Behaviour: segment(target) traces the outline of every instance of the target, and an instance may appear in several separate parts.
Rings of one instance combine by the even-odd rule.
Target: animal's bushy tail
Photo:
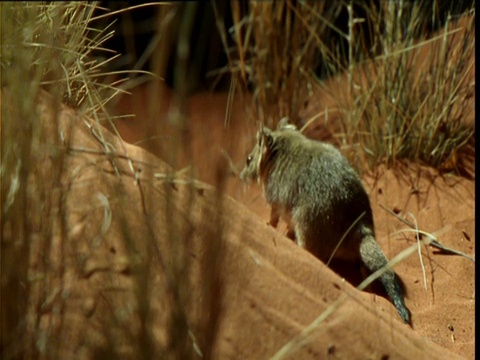
[[[410,324],[410,313],[404,302],[404,296],[398,280],[393,270],[389,269],[381,275],[379,279],[383,285],[387,293],[397,310],[400,316],[405,323]],[[387,265],[388,261],[372,234],[364,236],[360,244],[360,255],[363,262],[372,273]]]

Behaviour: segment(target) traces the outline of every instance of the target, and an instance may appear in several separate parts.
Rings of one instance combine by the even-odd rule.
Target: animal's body
[[[287,222],[290,232],[294,232],[298,245],[308,250],[327,264],[332,256],[349,261],[361,260],[370,271],[374,272],[389,263],[375,239],[373,217],[369,199],[359,177],[348,161],[337,148],[329,144],[309,139],[302,134],[293,126],[281,121],[277,129],[273,131],[265,127],[257,132],[257,143],[249,155],[245,166],[240,175],[241,179],[245,181],[257,180],[262,183],[266,200],[272,207],[271,224],[276,227],[281,217]],[[410,323],[409,312],[405,305],[402,290],[392,269],[388,269],[379,279],[404,322]]]

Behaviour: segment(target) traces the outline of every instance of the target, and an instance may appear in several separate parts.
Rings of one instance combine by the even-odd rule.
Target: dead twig
[[[436,239],[432,238],[429,245],[446,253],[457,255],[464,257],[470,260],[475,263],[475,259],[472,257],[458,250],[447,247],[442,244]],[[421,236],[424,232],[420,231],[411,222],[400,215],[395,213],[395,212],[383,205],[379,204],[383,209],[414,230]]]

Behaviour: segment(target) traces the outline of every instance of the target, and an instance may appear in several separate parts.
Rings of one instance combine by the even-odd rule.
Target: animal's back
[[[277,145],[271,159],[271,164],[265,177],[264,185],[266,200],[272,204],[279,204],[279,207],[291,213],[292,219],[302,227],[306,238],[306,248],[324,261],[328,259],[336,245],[351,225],[356,224],[345,239],[342,246],[338,250],[337,256],[345,258],[358,258],[358,245],[365,230],[373,232],[373,219],[368,197],[358,176],[339,150],[329,144],[307,139],[298,132],[285,131],[277,137]]]

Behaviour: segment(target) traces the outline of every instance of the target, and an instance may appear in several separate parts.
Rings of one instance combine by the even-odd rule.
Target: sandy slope
[[[370,196],[374,213],[378,241],[390,259],[416,241],[413,233],[395,233],[408,227],[382,209],[381,204],[413,222],[409,212],[414,216],[420,229],[436,235],[442,244],[475,256],[474,207],[475,200],[474,181],[449,175],[441,175],[431,169],[413,164],[403,164],[394,169],[379,168],[375,173],[364,175],[364,183]],[[461,257],[441,254],[431,248],[422,248],[427,286],[426,290],[419,258],[416,253],[397,266],[396,270],[403,280],[407,294],[407,303],[412,313],[414,332],[468,358],[474,358],[474,282],[475,270],[473,262]],[[245,126],[246,113],[240,102],[234,104],[232,120],[229,129],[223,126],[227,95],[200,94],[193,97],[188,104],[190,119],[188,126],[188,145],[191,161],[182,151],[178,167],[192,165],[197,178],[219,187],[254,211],[264,224],[269,220],[269,209],[262,197],[259,187],[254,185],[247,189],[233,175],[225,182],[219,183],[216,169],[228,166],[221,152],[226,151],[232,159],[234,165],[241,168],[252,141],[254,125]],[[119,127],[122,133],[133,142],[142,139],[142,123],[148,119],[143,107],[137,107],[138,101],[126,99],[122,111],[138,113],[136,128],[131,121],[129,130],[122,122]],[[141,145],[165,158],[174,140],[168,137],[159,143],[160,150],[149,147],[148,141]],[[158,113],[156,127],[158,134],[171,134],[171,125]],[[341,275],[358,284],[360,279],[353,269],[345,269]],[[144,88],[131,97],[145,98]],[[322,130],[311,135],[322,139]],[[373,287],[371,291],[382,296],[382,292]],[[372,296],[373,301],[379,301],[379,296]],[[163,109],[169,108],[167,100]]]

